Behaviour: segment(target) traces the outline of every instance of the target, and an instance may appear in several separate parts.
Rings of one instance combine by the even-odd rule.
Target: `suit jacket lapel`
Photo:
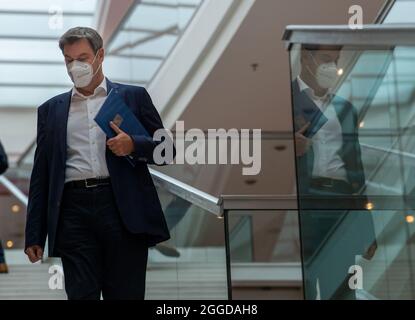
[[[72,90],[63,95],[58,101],[56,108],[56,120],[55,124],[56,128],[56,139],[57,147],[59,151],[61,161],[64,166],[66,162],[67,138],[67,130],[68,118],[71,100],[71,96]]]
[[[116,93],[119,93],[119,86],[116,84],[112,82],[107,78],[106,77],[107,86],[107,90],[108,94],[111,90],[115,90]]]

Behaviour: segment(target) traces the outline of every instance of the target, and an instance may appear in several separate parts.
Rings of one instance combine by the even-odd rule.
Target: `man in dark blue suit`
[[[72,91],[54,97],[38,108],[38,123],[37,146],[30,185],[25,250],[31,262],[38,262],[42,257],[47,235],[49,256],[61,257],[65,276],[65,288],[69,299],[100,299],[101,293],[104,299],[144,299],[148,248],[169,239],[169,233],[155,187],[146,165],[155,163],[153,151],[161,142],[152,139],[154,132],[163,129],[162,121],[145,88],[113,83],[104,77],[102,66],[104,59],[103,41],[99,34],[91,28],[78,27],[69,30],[61,37],[59,45],[64,55],[68,73],[74,83]],[[111,126],[118,136],[109,140],[93,120],[111,90],[115,90],[122,98],[147,131],[151,137],[130,135],[124,132],[111,122]],[[174,151],[173,141],[170,148]]]

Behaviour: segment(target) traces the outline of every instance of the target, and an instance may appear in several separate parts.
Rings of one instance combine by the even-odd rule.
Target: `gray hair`
[[[86,39],[89,43],[95,54],[103,47],[103,40],[97,31],[91,28],[85,27],[76,27],[70,29],[63,35],[61,37],[59,41],[59,46],[63,53],[64,50],[64,46],[68,44],[72,44],[82,39]]]

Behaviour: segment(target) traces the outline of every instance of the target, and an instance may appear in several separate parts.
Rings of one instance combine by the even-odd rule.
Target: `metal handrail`
[[[177,196],[183,199],[204,209],[209,212],[216,214],[218,216],[223,216],[223,211],[220,205],[220,199],[213,196],[165,174],[151,168],[149,168],[151,174],[154,182],[156,185]]]
[[[19,200],[19,202],[27,208],[28,202],[28,197],[17,187],[8,179],[4,176],[0,176],[0,184],[2,185],[12,194]]]
[[[290,25],[286,27],[282,40],[286,42],[286,48],[290,49],[293,44],[299,44],[334,45],[340,45],[363,46],[366,48],[377,46],[390,46],[394,47],[402,45],[415,45],[415,39],[413,36],[415,29],[415,24],[381,24],[374,24],[372,25],[364,25],[362,29],[352,29],[347,25]]]

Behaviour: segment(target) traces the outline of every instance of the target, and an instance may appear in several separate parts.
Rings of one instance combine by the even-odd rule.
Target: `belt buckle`
[[[84,180],[85,182],[85,186],[87,189],[92,188],[98,187],[98,183],[97,183],[90,185],[88,184],[88,180]]]
[[[334,181],[330,180],[325,181],[322,185],[324,187],[333,188],[334,186]]]

